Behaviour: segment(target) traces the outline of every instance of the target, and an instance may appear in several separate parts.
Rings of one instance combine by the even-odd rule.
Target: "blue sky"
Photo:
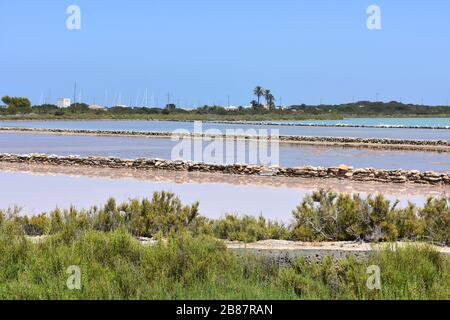
[[[233,105],[246,105],[252,98],[252,89],[257,85],[268,87],[283,104],[304,103],[340,103],[355,100],[375,100],[377,94],[382,101],[399,100],[418,103],[445,104],[450,97],[450,0],[419,1],[415,0],[348,0],[344,1],[328,0],[305,1],[295,0],[232,0],[222,1],[200,0],[134,0],[122,1],[91,0],[51,1],[1,0],[0,5],[0,95],[29,96],[34,103],[40,103],[43,98],[53,103],[58,97],[72,97],[75,80],[84,101],[110,104],[117,101],[120,93],[122,103],[137,102],[141,105],[145,89],[161,106],[167,101],[167,92],[171,93],[172,101],[188,107],[199,104],[226,104],[228,94]],[[382,15],[382,30],[367,30],[367,7],[372,4],[379,5]],[[81,30],[68,30],[66,9],[71,3],[81,7]]]

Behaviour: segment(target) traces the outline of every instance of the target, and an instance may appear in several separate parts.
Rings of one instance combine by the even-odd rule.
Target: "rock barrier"
[[[0,154],[0,161],[11,163],[40,164],[62,166],[70,166],[108,168],[125,168],[137,170],[150,170],[155,169],[175,171],[202,172],[218,173],[238,175],[270,176],[308,178],[319,179],[328,179],[332,178],[356,181],[372,182],[393,183],[399,184],[410,183],[434,185],[450,185],[450,173],[422,172],[414,170],[386,170],[370,168],[358,169],[344,165],[337,167],[312,167],[312,166],[289,168],[270,166],[265,166],[246,164],[234,164],[228,165],[201,163],[186,161],[176,161],[168,160],[143,158],[132,160],[110,157],[95,157],[61,156],[42,154]]]

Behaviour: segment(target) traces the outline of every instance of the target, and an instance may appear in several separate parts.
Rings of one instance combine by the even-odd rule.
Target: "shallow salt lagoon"
[[[7,132],[9,133],[0,133],[0,153],[13,153],[17,154],[38,153],[54,154],[62,156],[72,155],[89,156],[117,157],[130,159],[143,158],[151,158],[172,159],[172,150],[179,143],[166,138],[132,137],[114,137],[102,136],[17,133]],[[359,168],[397,169],[444,172],[450,172],[450,153],[446,152],[410,151],[359,148],[281,143],[279,147],[279,164],[284,167],[310,166],[318,166],[329,167],[344,164]],[[227,153],[225,146],[221,163],[249,162],[249,145],[247,144],[245,161],[241,161]],[[204,141],[202,146],[206,148],[211,142]],[[195,160],[191,157],[186,160]]]
[[[428,196],[438,196],[450,193],[450,187],[411,185],[394,185],[341,181],[332,179],[326,180],[261,177],[246,177],[206,173],[196,173],[157,171],[140,172],[124,169],[95,169],[0,163],[0,208],[7,209],[16,206],[22,207],[21,214],[31,215],[49,211],[57,207],[64,209],[72,205],[79,209],[104,204],[110,196],[121,202],[133,198],[151,197],[154,191],[169,191],[177,194],[186,205],[200,201],[200,214],[210,218],[219,218],[228,213],[257,216],[262,215],[269,219],[289,223],[292,218],[292,211],[305,195],[319,189],[330,189],[337,192],[359,193],[363,195],[381,193],[391,200],[400,199],[400,206],[406,206],[409,200],[421,206]]]
[[[202,124],[203,130],[218,129],[224,133],[228,129],[241,129],[245,130],[252,129],[257,129],[279,130],[280,135],[324,136],[337,137],[385,138],[404,139],[445,140],[450,140],[450,129],[440,129],[434,130],[430,129],[366,128],[324,127],[306,127],[298,126],[239,124],[203,122]],[[80,120],[78,121],[0,121],[0,127],[21,127],[32,128],[97,130],[112,131],[116,130],[125,131],[143,131],[172,132],[179,129],[184,129],[192,132],[194,128],[194,122],[166,121],[146,121],[134,120],[126,121],[98,120]],[[386,122],[402,124],[409,118],[399,118],[394,120],[394,118],[372,120],[376,123]],[[447,124],[450,120],[450,118],[436,118],[436,121],[425,118],[419,118],[428,123]],[[360,119],[348,119],[343,121],[345,123],[350,121],[354,124],[363,124],[364,121]],[[334,122],[332,120],[329,124],[342,123],[342,120]],[[314,121],[309,120],[304,123],[315,123]],[[317,123],[321,123],[325,121],[319,121]]]

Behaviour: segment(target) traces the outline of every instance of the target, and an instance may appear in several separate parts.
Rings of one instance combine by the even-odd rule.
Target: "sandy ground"
[[[350,252],[357,251],[371,251],[381,249],[389,244],[380,244],[351,242],[323,242],[319,243],[287,241],[279,240],[267,240],[265,241],[261,241],[254,243],[250,243],[246,244],[244,243],[227,241],[225,242],[228,248],[233,249],[242,248],[258,250],[311,250],[334,251],[346,251]],[[439,251],[448,255],[450,255],[450,247],[438,247],[434,247]],[[403,247],[411,243],[404,242],[392,244],[399,247]],[[417,245],[422,245],[424,244],[417,243]]]
[[[232,241],[224,241],[227,248],[238,254],[251,253],[280,261],[282,264],[294,260],[299,257],[303,257],[308,259],[319,260],[327,256],[331,256],[338,259],[342,259],[348,254],[353,254],[357,257],[364,257],[372,253],[387,247],[394,249],[404,247],[409,245],[420,246],[430,246],[429,244],[412,242],[382,243],[377,244],[371,243],[347,242],[320,242],[315,243],[309,242],[301,242],[278,240],[266,240],[253,243],[247,243]],[[450,247],[446,246],[432,246],[434,249],[450,258]],[[155,245],[157,241],[146,238],[139,238],[138,241],[144,245]]]
[[[331,257],[333,260],[338,261],[344,259],[350,254],[359,260],[363,260],[367,258],[372,254],[384,248],[388,247],[394,250],[408,245],[421,246],[426,246],[426,244],[420,243],[405,243],[407,242],[377,244],[344,242],[334,242],[312,243],[270,240],[247,244],[235,242],[226,242],[226,247],[237,255],[254,254],[266,260],[278,263],[280,265],[289,265],[297,259],[302,258],[309,262],[315,262],[320,261],[327,257]],[[442,247],[434,246],[435,250],[450,258],[450,247]]]

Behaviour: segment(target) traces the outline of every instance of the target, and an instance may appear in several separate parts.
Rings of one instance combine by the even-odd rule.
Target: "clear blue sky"
[[[343,1],[329,0],[304,1],[300,0],[229,0],[225,1],[199,0],[134,0],[122,1],[93,0],[49,1],[1,0],[0,5],[0,95],[29,96],[34,103],[39,103],[42,95],[53,102],[59,97],[72,97],[75,80],[85,102],[103,104],[107,90],[109,104],[121,94],[123,103],[128,103],[131,96],[134,105],[138,95],[141,104],[145,88],[158,99],[160,105],[166,102],[169,91],[174,101],[189,106],[200,103],[227,104],[227,95],[231,95],[231,104],[246,105],[252,98],[251,91],[257,85],[268,87],[284,104],[303,103],[338,103],[364,99],[375,100],[376,94],[384,101],[397,100],[420,103],[445,104],[450,97],[450,1],[446,0],[347,0]],[[382,12],[382,31],[369,31],[366,26],[366,8],[372,4],[380,5]],[[66,7],[75,3],[81,7],[81,30],[71,31],[66,28]]]

